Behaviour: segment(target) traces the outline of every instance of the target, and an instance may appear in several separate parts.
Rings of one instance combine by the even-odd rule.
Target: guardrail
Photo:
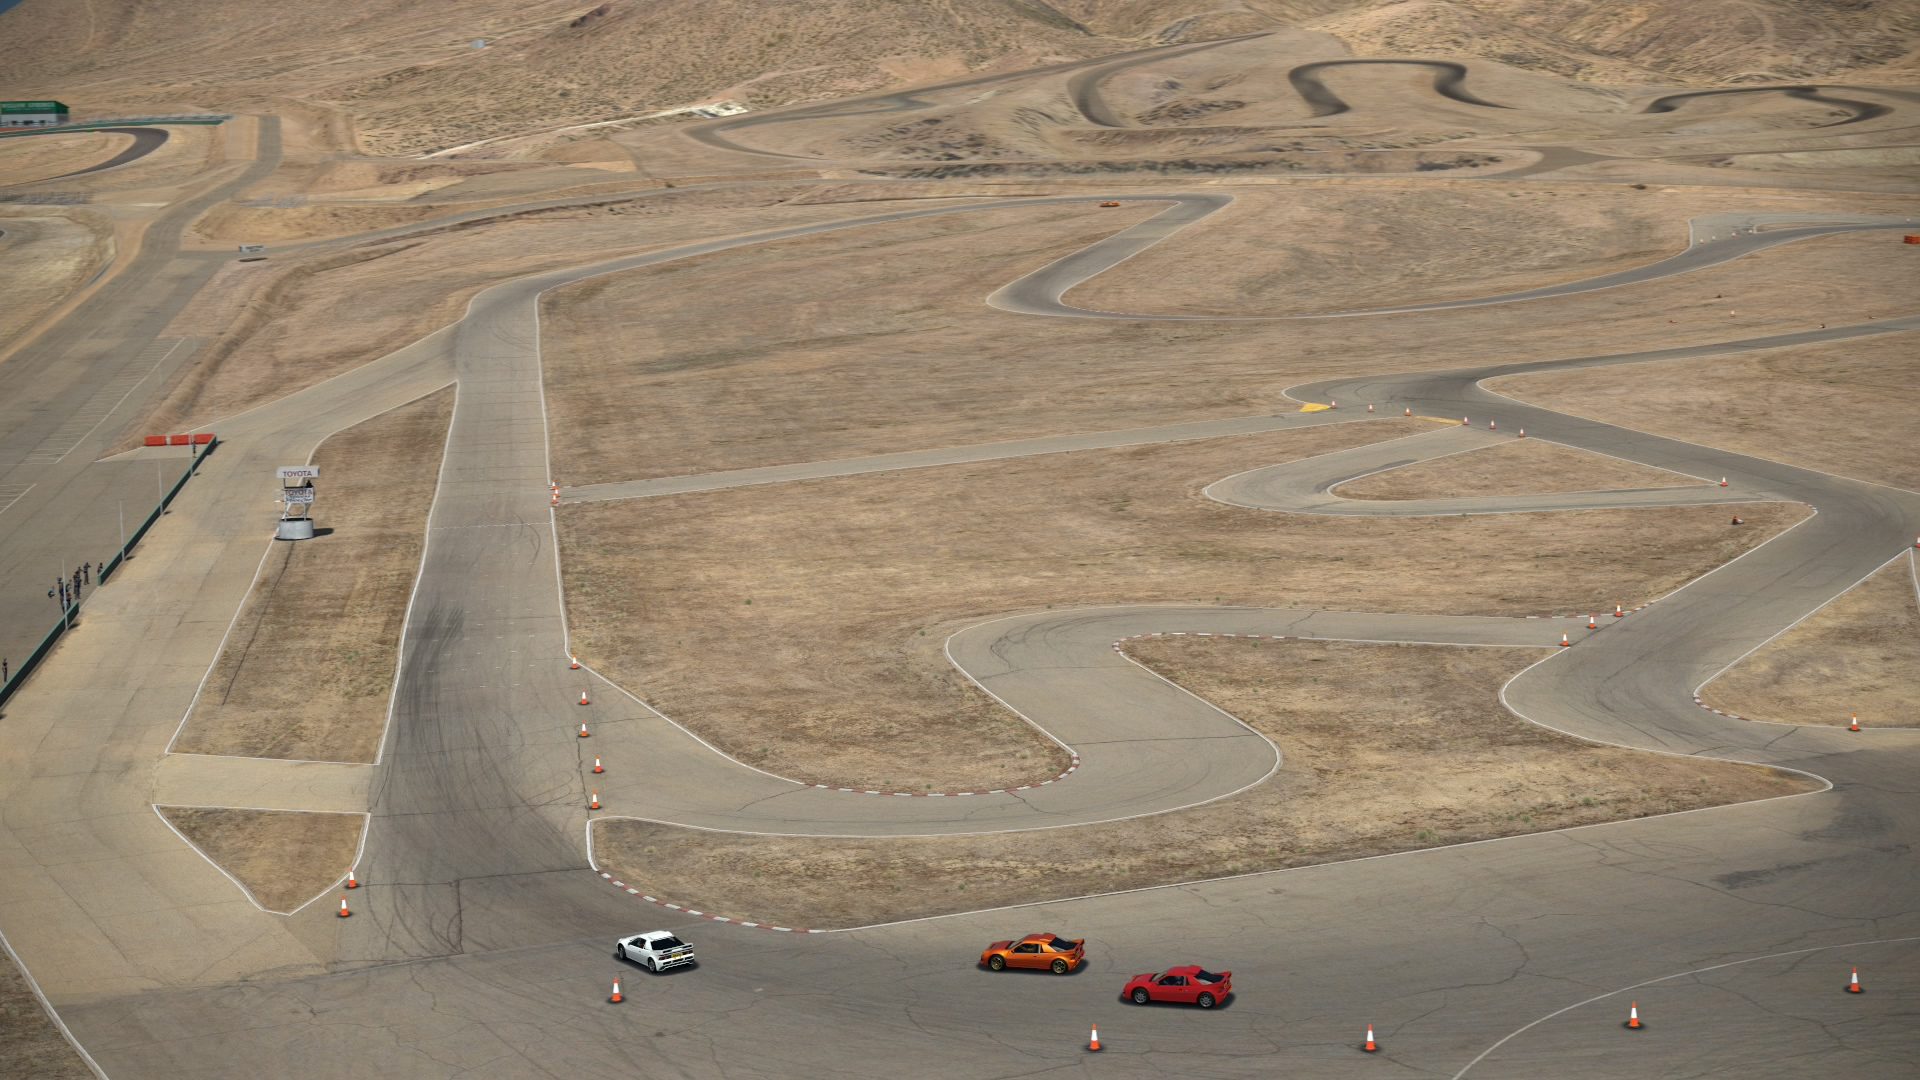
[[[183,114],[177,115],[105,118],[95,118],[63,124],[12,128],[0,128],[0,138],[18,137],[28,135],[79,131],[115,127],[164,125],[217,125],[233,118],[231,114]]]
[[[98,569],[94,577],[94,590],[104,586],[130,556],[133,549],[166,511],[204,460],[220,444],[216,438],[207,435],[204,441],[195,449],[188,467],[160,499],[157,505],[128,537],[108,563]],[[76,598],[64,610],[40,643],[26,659],[11,671],[8,679],[0,685],[0,707],[4,705],[25,681],[28,676],[50,653],[61,636],[70,629],[79,616],[84,601]]]

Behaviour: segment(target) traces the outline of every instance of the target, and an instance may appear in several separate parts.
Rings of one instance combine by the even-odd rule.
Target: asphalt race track
[[[60,884],[0,907],[4,928],[81,1043],[109,1074],[130,1077],[381,1076],[1236,1076],[1623,1077],[1662,1075],[1910,1077],[1920,1070],[1920,915],[1912,837],[1920,834],[1920,734],[1753,724],[1697,707],[1700,683],[1910,547],[1920,528],[1920,495],[1559,414],[1488,393],[1480,381],[1513,371],[1628,363],[1920,329],[1920,315],[1715,345],[1439,373],[1387,374],[1292,389],[1296,399],[1340,408],[610,485],[571,494],[606,499],[1366,420],[1358,407],[1472,421],[1373,446],[1219,478],[1209,496],[1263,512],[1367,515],[1536,512],[1585,507],[1789,499],[1819,512],[1775,539],[1623,620],[1466,618],[1282,609],[1121,606],[994,619],[954,634],[946,653],[977,684],[1076,752],[1077,769],[1033,789],[911,798],[817,787],[733,763],[624,689],[571,670],[557,567],[538,332],[540,294],[585,278],[786,238],[1009,205],[999,200],[773,230],[514,279],[481,292],[461,321],[366,366],[220,424],[223,440],[167,532],[195,538],[170,555],[163,534],[138,568],[165,586],[189,582],[195,621],[226,619],[245,595],[246,575],[266,541],[256,479],[342,428],[453,382],[459,393],[379,765],[160,758],[210,648],[176,646],[163,664],[84,672],[78,688],[53,667],[17,699],[16,721],[58,693],[78,694],[90,717],[22,756],[33,783],[6,808],[12,877]],[[1523,719],[1608,744],[1777,765],[1823,777],[1831,789],[1757,803],[1323,866],[834,933],[736,926],[643,902],[646,882],[612,883],[590,865],[585,798],[592,778],[607,812],[710,829],[848,836],[1040,829],[1192,806],[1259,783],[1279,760],[1267,740],[1114,652],[1115,640],[1148,633],[1254,634],[1351,640],[1553,645],[1563,631],[1576,640],[1512,680],[1501,697]],[[191,768],[200,803],[233,805],[266,788],[373,809],[350,921],[322,901],[287,918],[257,912],[153,824],[141,772]],[[1488,443],[1537,437],[1703,478],[1697,488],[1403,503],[1347,502],[1329,493],[1344,479]],[[1173,204],[1166,212],[996,291],[995,307],[1051,317],[1201,318],[1076,310],[1062,299],[1073,286],[1226,204],[1226,195],[1116,197]],[[1891,223],[1869,219],[1777,228],[1758,216],[1699,222],[1686,252],[1625,274],[1440,306],[1509,303],[1670,276],[1778,244]],[[1234,969],[1238,998],[1213,1013],[1122,1005],[1116,991],[1130,973],[1190,958]],[[1089,938],[1090,965],[1071,978],[991,976],[971,963],[984,941],[1043,926]],[[609,958],[614,936],[662,925],[699,946],[701,967],[655,978]],[[90,616],[99,635],[129,631],[169,590],[103,589]],[[586,776],[589,755],[648,766]],[[62,972],[117,969],[113,983],[74,984]],[[1370,1059],[1355,1048],[1371,1022],[1385,1049]],[[613,977],[626,979],[626,1005],[603,1003]],[[1650,1026],[1620,1030],[1630,999]],[[1871,992],[1840,992],[1856,964]],[[1084,1052],[1090,1022],[1108,1049]]]
[[[1320,73],[1334,67],[1368,64],[1388,64],[1429,68],[1434,72],[1432,88],[1437,95],[1465,104],[1489,108],[1505,108],[1509,107],[1478,98],[1464,88],[1468,68],[1458,62],[1385,59],[1344,59],[1303,64],[1289,72],[1288,79],[1295,90],[1312,107],[1315,118],[1347,112],[1351,107],[1324,84]]]
[[[81,169],[33,182],[41,183],[97,173],[120,167],[142,158],[155,151],[167,141],[169,134],[164,128],[152,127],[117,127],[85,129],[91,131],[132,136],[133,143],[109,159]],[[24,134],[69,134],[57,128]]]

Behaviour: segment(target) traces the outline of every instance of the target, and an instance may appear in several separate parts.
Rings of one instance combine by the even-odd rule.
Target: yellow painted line
[[[1309,413],[1329,410],[1332,406],[1316,403],[1308,403],[1301,406],[1299,411],[1303,413]]]
[[[1431,422],[1456,426],[1464,426],[1456,419],[1421,415],[1414,418]]]

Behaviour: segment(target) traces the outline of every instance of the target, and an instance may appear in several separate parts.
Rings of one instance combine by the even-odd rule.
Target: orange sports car
[[[991,970],[1000,971],[1009,968],[1049,970],[1056,974],[1067,974],[1081,965],[1085,959],[1084,940],[1069,940],[1054,934],[1040,933],[1027,935],[1017,941],[1007,940],[994,942],[983,952],[980,962]]]

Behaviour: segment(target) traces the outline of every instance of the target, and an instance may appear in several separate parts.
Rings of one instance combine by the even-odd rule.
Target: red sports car
[[[1204,1009],[1209,1009],[1226,1000],[1232,993],[1231,972],[1212,973],[1196,966],[1179,966],[1157,974],[1151,973],[1134,976],[1126,985],[1124,995],[1138,1005],[1156,1001],[1195,1004]]]

